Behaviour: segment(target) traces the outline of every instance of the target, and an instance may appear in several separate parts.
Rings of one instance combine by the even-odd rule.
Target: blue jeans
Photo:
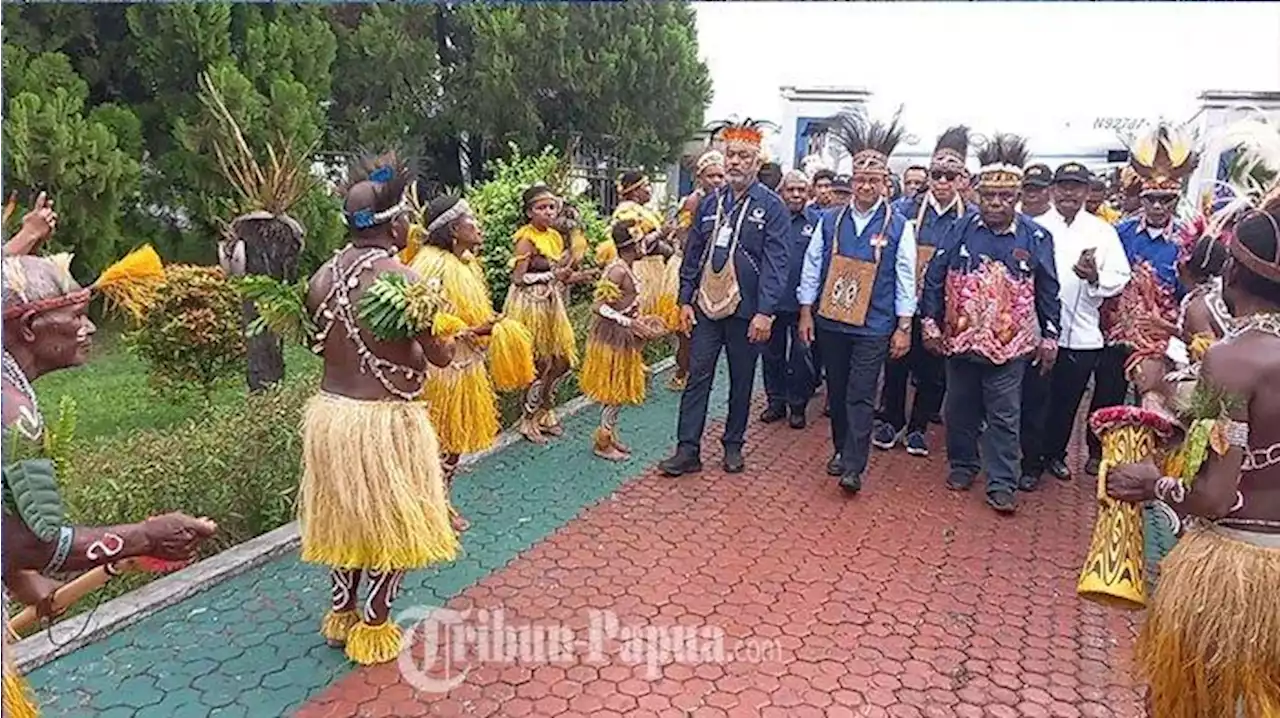
[[[1000,491],[1015,493],[1020,470],[1020,431],[1023,378],[1027,363],[1025,359],[1012,360],[1001,366],[961,357],[947,359],[947,397],[946,402],[947,454],[952,475],[972,479],[986,466],[988,496]],[[984,432],[981,428],[984,419],[988,425]]]

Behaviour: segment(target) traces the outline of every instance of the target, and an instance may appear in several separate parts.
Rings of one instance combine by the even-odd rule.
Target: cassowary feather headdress
[[[936,169],[960,172],[964,170],[968,151],[969,139],[969,128],[961,125],[949,128],[939,137],[931,161],[931,169]]]
[[[1023,171],[1028,155],[1025,139],[1017,135],[1008,133],[998,133],[978,151],[977,155],[980,165],[978,172],[978,186],[992,188],[1020,188]]]
[[[841,145],[852,156],[852,171],[888,174],[888,159],[904,135],[904,129],[900,123],[901,106],[889,122],[871,121],[859,110],[847,110],[829,119],[826,124],[831,137]]]

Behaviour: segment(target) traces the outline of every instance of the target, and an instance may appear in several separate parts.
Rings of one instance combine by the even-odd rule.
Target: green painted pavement
[[[340,651],[327,647],[318,632],[319,621],[329,602],[329,582],[324,568],[301,563],[294,552],[209,589],[39,669],[29,676],[47,718],[82,716],[105,718],[192,718],[210,716],[273,716],[288,713],[352,669]],[[505,564],[672,450],[678,394],[663,389],[661,377],[650,382],[650,397],[645,406],[623,410],[619,430],[634,452],[632,461],[618,464],[592,458],[588,440],[599,416],[593,407],[565,420],[566,436],[545,448],[521,442],[484,459],[458,478],[455,488],[460,508],[474,523],[464,539],[464,555],[450,566],[409,574],[397,603],[399,611],[414,605],[439,605]],[[709,420],[723,416],[728,384],[723,365],[713,393]],[[65,640],[54,626],[54,640]]]

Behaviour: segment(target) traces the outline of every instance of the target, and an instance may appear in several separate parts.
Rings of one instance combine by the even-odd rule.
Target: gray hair
[[[800,183],[806,186],[810,185],[810,178],[803,172],[793,168],[785,173],[778,187],[781,188],[792,182]]]
[[[3,261],[3,309],[7,311],[12,307],[66,295],[81,288],[68,271],[70,255],[58,255],[52,258],[25,255],[5,257]]]

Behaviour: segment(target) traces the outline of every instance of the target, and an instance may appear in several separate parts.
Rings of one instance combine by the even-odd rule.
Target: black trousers
[[[760,346],[749,342],[747,336],[749,320],[735,317],[712,321],[695,308],[696,323],[693,328],[690,343],[690,374],[686,387],[681,396],[677,429],[678,449],[689,456],[699,456],[702,435],[705,429],[709,398],[721,349],[727,353],[730,384],[728,410],[722,442],[726,447],[742,446],[747,425],[755,372]]]
[[[1067,448],[1081,401],[1104,350],[1081,350],[1061,349],[1051,375],[1050,399],[1046,421],[1042,457],[1045,465],[1054,460],[1065,461]]]
[[[796,412],[803,412],[813,394],[815,387],[813,364],[809,347],[801,342],[798,335],[798,313],[780,312],[775,315],[770,340],[764,346],[761,357],[763,378],[769,407],[786,407]]]
[[[1020,429],[1021,459],[1021,475],[1039,477],[1046,469],[1045,450],[1045,436],[1051,393],[1052,375],[1041,375],[1038,366],[1028,366],[1023,374]]]
[[[870,443],[873,426],[875,397],[878,380],[889,349],[889,337],[863,337],[836,332],[819,330],[827,381],[833,446],[835,451],[841,454],[844,473],[860,475],[865,472],[869,457]]]
[[[887,360],[884,370],[884,382],[881,395],[880,409],[876,418],[893,426],[895,430],[907,429],[908,433],[926,431],[930,420],[941,408],[945,386],[945,358],[928,351],[923,345],[921,322],[917,317],[913,320],[911,349],[903,358]],[[907,386],[914,376],[916,388],[909,420],[905,417]]]
[[[1113,345],[1102,349],[1094,374],[1094,391],[1089,410],[1091,414],[1098,409],[1126,403],[1129,391],[1129,385],[1124,372],[1124,366],[1130,352],[1128,347]],[[1101,444],[1090,431],[1087,437],[1090,459],[1101,459]]]
[[[1000,491],[1015,493],[1020,466],[1020,428],[1022,401],[1022,380],[1029,363],[1024,359],[1012,360],[1001,366],[959,357],[946,360],[947,392],[945,415],[948,460],[951,474],[971,480],[986,466],[988,495]],[[982,430],[984,419],[988,425]]]

